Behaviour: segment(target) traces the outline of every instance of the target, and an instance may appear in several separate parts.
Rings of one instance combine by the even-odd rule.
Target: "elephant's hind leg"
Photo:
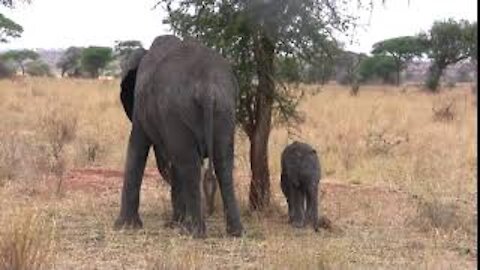
[[[183,192],[185,201],[186,213],[184,222],[183,222],[189,232],[193,234],[193,236],[201,238],[205,237],[206,232],[206,228],[204,220],[202,213],[201,196],[200,185],[200,162],[195,162],[194,164],[184,165],[180,166],[181,169],[176,172],[176,174],[182,183]]]
[[[215,172],[220,187],[221,195],[224,207],[224,212],[226,216],[227,229],[227,233],[232,236],[241,236],[243,233],[243,227],[240,218],[240,213],[235,194],[233,182],[233,161],[234,157],[233,140],[233,136],[216,136],[215,139],[214,162]]]
[[[186,183],[182,182],[184,179],[180,178],[181,174],[180,172],[181,168],[177,168],[177,167],[172,165],[171,193],[171,200],[173,212],[172,213],[172,225],[180,225],[184,222],[186,213],[186,208],[184,194],[181,193],[185,191],[183,187]]]
[[[318,214],[318,184],[310,184],[310,185],[307,189],[307,195],[306,193],[307,203],[307,222],[311,222],[312,225],[315,231],[319,231],[320,224]]]
[[[301,228],[304,227],[305,223],[305,194],[303,190],[302,190],[298,187],[293,187],[291,191],[292,205],[293,207],[291,225],[297,228]]]
[[[138,228],[142,227],[142,223],[138,212],[140,196],[140,190],[149,148],[151,144],[144,132],[138,124],[133,124],[128,145],[126,165],[125,164],[124,180],[121,198],[121,208],[120,213],[114,225],[115,228],[129,227]]]

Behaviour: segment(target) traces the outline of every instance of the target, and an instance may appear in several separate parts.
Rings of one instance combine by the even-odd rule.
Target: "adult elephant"
[[[233,184],[233,151],[235,120],[235,102],[238,86],[230,66],[220,55],[192,40],[182,41],[174,36],[167,35],[157,37],[140,61],[138,68],[131,69],[122,81],[122,85],[134,86],[133,96],[134,102],[130,111],[132,126],[128,146],[120,213],[115,223],[116,227],[130,226],[141,227],[142,223],[138,213],[140,189],[149,148],[153,145],[159,169],[170,168],[165,171],[171,177],[173,213],[173,221],[181,224],[196,236],[204,237],[206,229],[201,209],[200,178],[200,169],[203,157],[209,157],[209,167],[214,169],[220,188],[226,217],[227,233],[234,236],[240,236],[243,230]]]
[[[148,52],[142,48],[138,48],[128,55],[121,63],[121,79],[122,77],[120,98],[126,115],[131,122],[132,120],[132,115],[134,103],[134,92],[137,72],[139,64],[143,57]],[[202,174],[203,199],[202,204],[204,207],[208,216],[212,215],[215,209],[214,200],[217,187],[215,177],[212,168],[206,168]],[[163,151],[153,144],[153,152],[154,152],[158,170],[163,179],[169,184],[171,184],[171,179],[170,175],[171,163]],[[183,200],[180,207],[179,205],[180,210],[185,209]],[[179,194],[178,187],[171,191]],[[179,211],[179,209],[175,209],[175,211]],[[176,207],[177,205],[172,205]],[[172,196],[176,197],[177,195]]]

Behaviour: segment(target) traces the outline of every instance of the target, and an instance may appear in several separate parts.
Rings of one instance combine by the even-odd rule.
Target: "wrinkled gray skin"
[[[129,120],[132,121],[132,113],[134,102],[134,90],[136,78],[136,73],[141,60],[147,52],[145,49],[141,48],[134,51],[125,59],[121,63],[122,69],[121,77],[122,77],[120,98],[125,112]],[[214,200],[217,187],[213,170],[206,168],[202,168],[203,170],[201,183],[203,188],[202,205],[206,213],[209,216],[213,214],[215,207]],[[171,179],[170,175],[171,163],[164,154],[163,152],[153,145],[154,152],[158,170],[163,179],[169,184],[171,184]]]
[[[320,164],[315,150],[308,144],[295,141],[286,147],[282,153],[281,160],[282,173],[281,174],[281,189],[286,198],[288,206],[289,221],[294,227],[303,228],[307,223],[311,223],[315,231],[318,231],[320,226],[318,210],[318,189],[321,173]]]
[[[134,101],[131,110],[132,128],[128,146],[120,213],[115,223],[116,228],[126,226],[141,227],[142,223],[138,211],[139,205],[140,189],[149,148],[153,145],[159,169],[167,168],[166,173],[171,180],[173,212],[173,221],[181,225],[195,236],[204,237],[206,230],[201,207],[200,174],[203,157],[209,157],[209,168],[213,168],[219,184],[226,217],[227,233],[234,236],[240,236],[243,230],[233,184],[233,151],[235,120],[235,100],[238,87],[230,66],[222,57],[213,51],[193,41],[183,41],[173,36],[161,36],[156,38],[148,51],[142,58],[138,67],[127,74],[122,85],[128,85],[128,79],[134,79]]]

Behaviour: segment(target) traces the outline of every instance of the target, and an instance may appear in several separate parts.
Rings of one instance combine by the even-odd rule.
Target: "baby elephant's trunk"
[[[204,215],[206,214],[207,217],[212,215],[214,213],[215,207],[215,195],[217,187],[216,182],[216,178],[213,171],[213,168],[209,167],[205,168],[206,167],[202,167],[202,181],[203,193],[202,206]]]

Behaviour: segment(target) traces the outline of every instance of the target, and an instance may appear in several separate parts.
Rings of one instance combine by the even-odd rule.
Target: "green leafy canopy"
[[[82,51],[81,63],[84,70],[90,73],[93,78],[97,78],[99,76],[100,70],[106,67],[108,63],[112,60],[113,56],[112,55],[112,49],[108,47],[102,47],[92,46],[87,48]]]

